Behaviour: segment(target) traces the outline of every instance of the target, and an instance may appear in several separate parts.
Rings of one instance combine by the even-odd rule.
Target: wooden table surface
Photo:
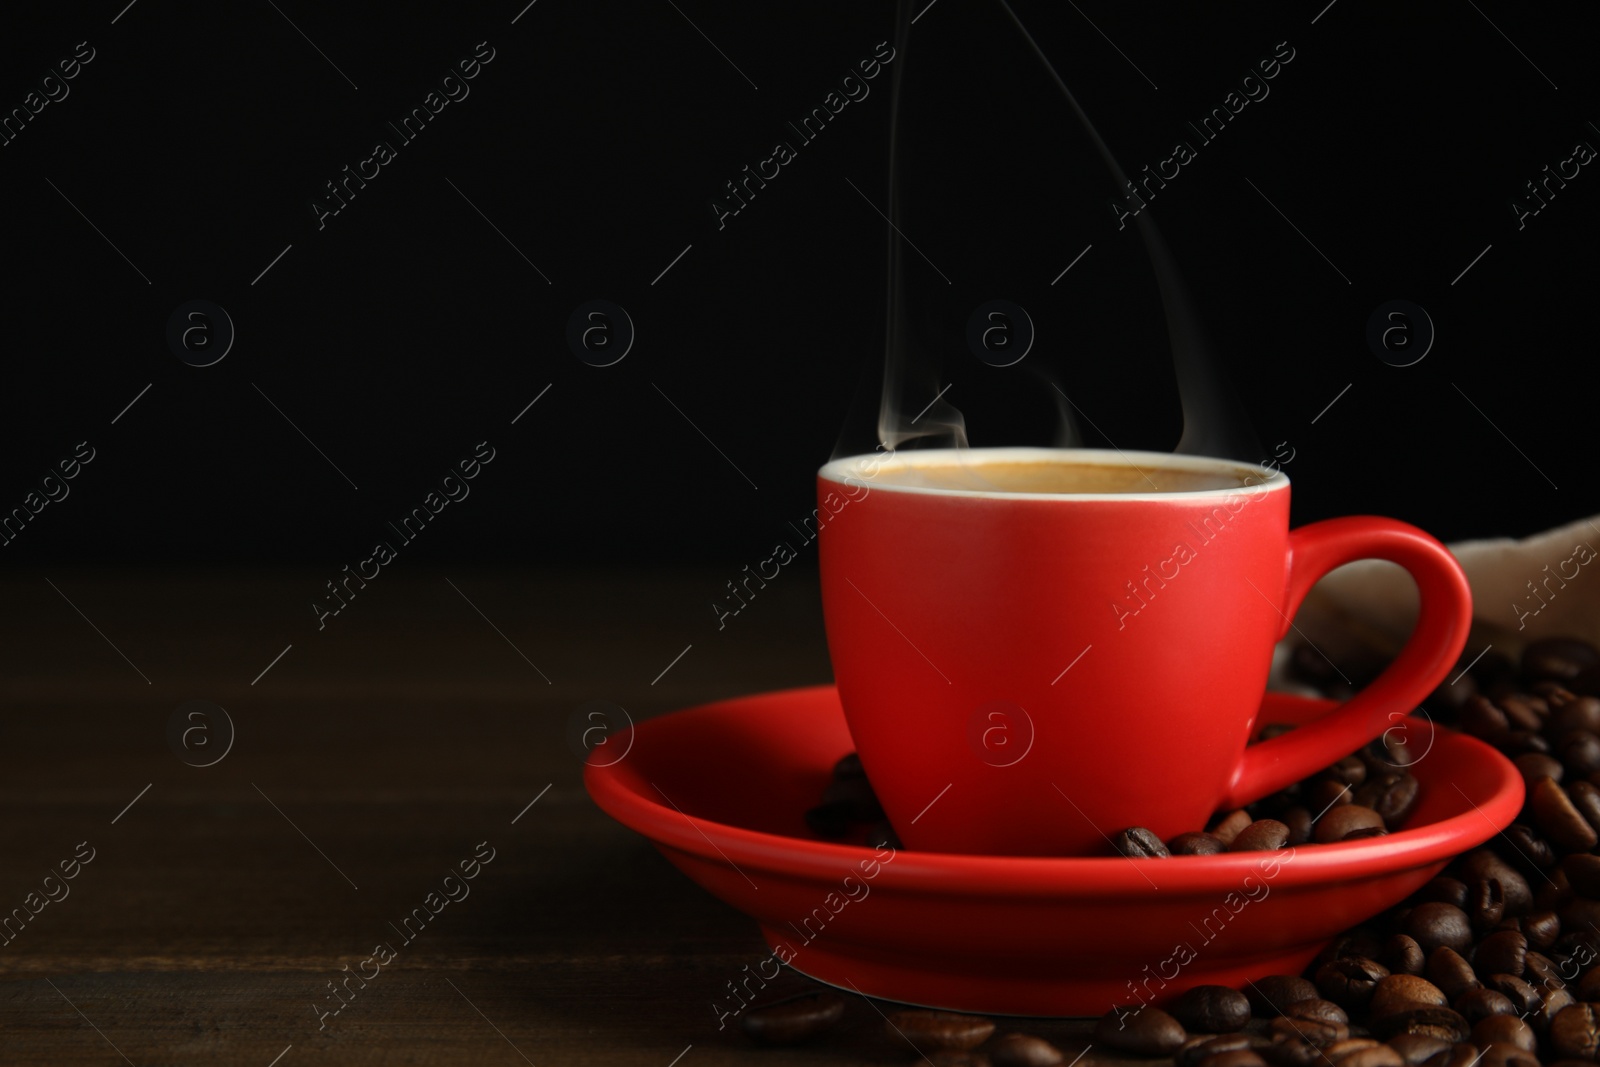
[[[6,621],[0,668],[6,711],[0,773],[0,918],[20,909],[0,947],[0,1062],[70,1064],[578,1064],[891,1063],[917,1060],[908,1046],[888,1042],[873,1005],[856,999],[839,1034],[800,1050],[756,1050],[712,1011],[726,981],[766,952],[754,923],[705,893],[588,800],[566,734],[569,715],[587,700],[610,699],[640,719],[696,702],[830,679],[814,572],[787,571],[720,632],[710,605],[727,576],[717,571],[548,573],[415,568],[384,572],[320,630],[310,605],[333,573],[33,570],[0,574]],[[206,768],[185,764],[168,742],[168,719],[190,699],[224,707],[236,734],[227,755]],[[391,930],[462,861],[491,851],[469,890],[405,944]],[[359,966],[383,940],[398,953],[333,1016],[328,984]],[[1027,1024],[1076,1054],[1083,1023]],[[61,861],[93,853],[70,882],[45,880]]]

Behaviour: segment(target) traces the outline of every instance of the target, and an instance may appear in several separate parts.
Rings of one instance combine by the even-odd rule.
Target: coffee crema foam
[[[1199,470],[1133,464],[1032,461],[978,461],[971,463],[886,463],[873,480],[877,485],[1025,494],[1132,494],[1197,492],[1237,489],[1260,483],[1266,471],[1252,476],[1248,470],[1215,469]]]

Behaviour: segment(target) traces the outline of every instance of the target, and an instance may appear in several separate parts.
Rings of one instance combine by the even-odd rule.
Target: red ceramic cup
[[[1332,519],[1289,531],[1289,481],[1282,472],[1230,461],[1139,452],[1008,448],[912,451],[837,460],[819,471],[819,548],[827,639],[840,696],[857,751],[897,835],[914,850],[1011,855],[1085,855],[1109,852],[1109,838],[1129,826],[1145,826],[1163,839],[1204,826],[1212,812],[1252,802],[1329,764],[1399,723],[1446,675],[1462,651],[1472,614],[1467,580],[1447,549],[1416,527],[1375,516]],[[1309,725],[1247,749],[1276,644],[1312,584],[1338,566],[1369,557],[1406,567],[1421,591],[1415,632],[1395,662],[1360,694]]]

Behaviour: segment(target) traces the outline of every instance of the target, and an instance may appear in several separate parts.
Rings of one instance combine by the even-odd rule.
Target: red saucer
[[[903,1003],[992,1014],[1100,1015],[1116,1004],[1167,1000],[1192,984],[1235,985],[1271,973],[1299,973],[1332,936],[1398,902],[1435,875],[1451,857],[1481,844],[1513,821],[1523,803],[1524,782],[1509,761],[1476,739],[1437,728],[1431,750],[1409,769],[1421,783],[1421,801],[1406,829],[1381,838],[1334,845],[1306,845],[1289,852],[1163,859],[996,857],[873,849],[818,840],[805,826],[803,813],[818,802],[836,760],[854,748],[833,686],[775,692],[711,704],[646,721],[603,751],[627,750],[615,764],[586,766],[585,783],[596,804],[617,820],[648,837],[671,862],[708,891],[756,919],[776,957],[824,983]],[[1321,714],[1330,703],[1268,693],[1260,722],[1296,722]]]

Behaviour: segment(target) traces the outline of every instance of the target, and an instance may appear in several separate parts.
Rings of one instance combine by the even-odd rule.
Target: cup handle
[[[1420,592],[1420,612],[1413,632],[1397,658],[1373,682],[1342,705],[1310,723],[1246,749],[1220,805],[1223,810],[1239,808],[1298,781],[1358,749],[1393,725],[1396,709],[1408,715],[1442,681],[1457,662],[1466,641],[1471,622],[1471,596],[1468,581],[1458,562],[1442,544],[1418,528],[1395,520],[1375,517],[1348,517],[1317,522],[1290,532],[1280,639],[1289,631],[1293,616],[1314,583],[1335,568],[1360,559],[1374,558],[1398,563],[1412,575]]]

